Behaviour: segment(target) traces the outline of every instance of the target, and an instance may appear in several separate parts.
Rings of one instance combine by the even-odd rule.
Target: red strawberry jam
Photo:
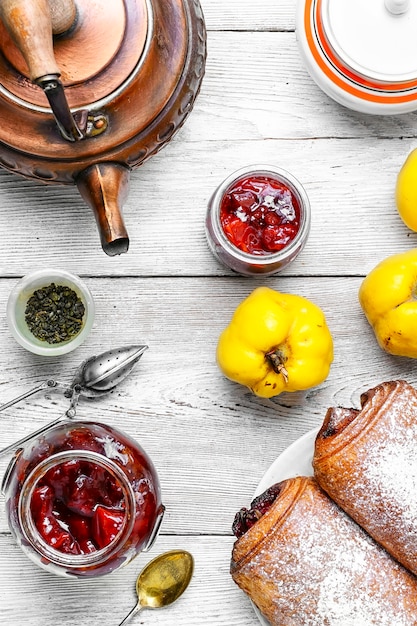
[[[230,242],[242,251],[254,255],[266,255],[278,252],[288,245],[296,236],[300,228],[301,218],[299,204],[296,197],[286,185],[269,176],[261,175],[253,175],[238,180],[227,190],[220,204],[220,220],[223,231]]]
[[[164,508],[161,502],[158,476],[151,461],[139,444],[122,432],[98,422],[70,422],[56,426],[20,451],[7,473],[3,487],[6,497],[9,526],[23,549],[40,565],[58,574],[76,576],[97,576],[111,572],[129,561],[152,541],[162,518]]]
[[[105,547],[113,541],[123,526],[125,518],[125,502],[122,489],[116,478],[103,468],[91,462],[74,460],[62,463],[49,470],[38,483],[33,493],[30,508],[35,525],[41,535],[50,546],[62,552],[74,554],[90,553]]]

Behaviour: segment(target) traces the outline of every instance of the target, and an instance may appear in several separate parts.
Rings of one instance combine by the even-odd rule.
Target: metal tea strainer
[[[74,417],[80,396],[90,398],[97,398],[109,392],[127,377],[148,346],[144,345],[133,345],[107,351],[101,354],[89,358],[81,363],[74,376],[69,387],[51,379],[45,381],[14,399],[0,406],[0,411],[7,409],[22,400],[46,388],[64,388],[64,395],[70,399],[70,406],[65,413],[42,427],[0,450],[0,456],[8,453],[35,437],[44,433],[64,419]]]

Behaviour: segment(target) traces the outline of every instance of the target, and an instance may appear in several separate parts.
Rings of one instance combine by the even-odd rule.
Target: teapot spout
[[[76,180],[77,187],[82,197],[92,209],[98,226],[102,248],[107,255],[113,256],[128,252],[129,239],[122,216],[122,207],[128,193],[130,171],[128,167],[118,163],[99,163],[88,167],[79,174]]]

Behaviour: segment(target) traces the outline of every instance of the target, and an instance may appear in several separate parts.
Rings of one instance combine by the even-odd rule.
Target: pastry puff
[[[328,410],[323,424],[316,438],[313,465],[317,481],[333,500],[337,503],[380,544],[395,558],[412,572],[417,575],[417,391],[405,381],[392,381],[383,383],[362,395],[361,400],[362,406],[361,410],[333,408]]]
[[[411,626],[417,625],[417,579],[394,560],[379,546],[322,491],[313,477],[295,477],[273,486],[278,495],[269,509],[235,542],[232,553],[231,574],[238,586],[246,592],[270,624],[277,626]]]

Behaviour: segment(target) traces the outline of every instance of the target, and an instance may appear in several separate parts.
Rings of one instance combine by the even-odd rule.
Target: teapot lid
[[[0,19],[0,116],[9,123],[0,126],[0,164],[19,171],[14,155],[5,156],[5,146],[22,151],[22,135],[28,164],[24,171],[43,179],[55,180],[57,172],[51,172],[49,163],[58,164],[65,183],[70,182],[90,163],[117,161],[133,167],[142,162],[154,148],[167,142],[177,127],[177,119],[187,113],[194,96],[194,82],[190,83],[191,71],[201,80],[197,66],[204,58],[197,55],[199,42],[204,41],[195,30],[202,21],[191,9],[194,5],[181,0],[76,0],[77,18],[73,27],[53,39],[53,52],[71,112],[87,114],[87,125],[95,126],[95,120],[104,121],[93,141],[65,141],[58,129],[43,90],[32,82],[27,63]],[[32,168],[33,159],[48,159],[48,166]],[[185,99],[178,108],[178,97]]]
[[[343,104],[361,111],[373,113],[379,112],[390,113],[406,112],[417,108],[417,3],[409,0],[326,0],[300,0],[297,22],[298,42],[310,72],[320,86],[330,95]]]
[[[417,3],[407,0],[338,0],[322,0],[321,17],[325,35],[339,62],[350,68],[363,77],[368,77],[377,81],[402,82],[417,78]]]
[[[74,28],[63,35],[55,37],[54,46],[54,53],[71,107],[83,107],[109,98],[118,91],[138,67],[146,52],[148,40],[152,35],[152,12],[148,0],[134,0],[130,3],[125,0],[113,0],[109,2],[85,0],[77,0],[78,17]],[[3,94],[25,106],[42,108],[47,107],[42,90],[35,88],[28,76],[28,70],[25,60],[0,19],[0,82]]]

